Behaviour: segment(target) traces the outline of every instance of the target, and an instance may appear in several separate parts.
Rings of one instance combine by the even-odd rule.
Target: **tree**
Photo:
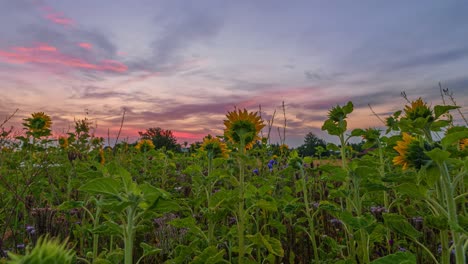
[[[326,142],[323,140],[317,137],[313,132],[309,132],[305,137],[304,142],[304,144],[298,147],[298,151],[301,156],[313,156],[315,155],[317,151],[317,147],[322,146],[325,150],[326,146]],[[321,153],[321,155],[325,155],[328,153]]]
[[[151,139],[156,149],[160,149],[164,147],[166,150],[170,150],[179,152],[181,147],[180,144],[177,144],[177,141],[171,130],[163,130],[163,129],[159,127],[154,127],[156,128],[149,128],[144,132],[138,132],[141,138],[144,139]]]

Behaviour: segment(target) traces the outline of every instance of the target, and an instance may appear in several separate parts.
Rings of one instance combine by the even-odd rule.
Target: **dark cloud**
[[[192,54],[184,54],[186,49],[195,44],[208,41],[218,34],[222,27],[224,22],[223,15],[225,12],[225,7],[221,4],[215,1],[211,1],[200,3],[181,1],[172,1],[163,3],[160,7],[159,11],[155,18],[155,27],[157,28],[156,39],[152,44],[154,56],[151,63],[158,67],[166,67],[180,62],[183,57]]]
[[[464,59],[468,57],[468,46],[459,48],[435,52],[425,55],[410,56],[394,64],[391,64],[388,66],[388,70],[398,71],[405,70],[409,68],[426,67],[438,66],[442,64],[453,62]]]

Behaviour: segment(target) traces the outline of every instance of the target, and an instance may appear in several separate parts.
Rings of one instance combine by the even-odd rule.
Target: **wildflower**
[[[228,152],[227,145],[218,138],[217,137],[213,137],[210,135],[204,138],[204,139],[200,149],[207,152],[213,158],[219,157],[228,158]]]
[[[411,102],[411,105],[406,105],[404,110],[406,119],[414,121],[418,118],[424,118],[429,120],[427,121],[433,121],[434,117],[432,111],[427,105],[420,97],[416,100]]]
[[[334,218],[328,221],[330,222],[330,223],[334,225],[341,225],[342,223],[342,221],[338,219]]]
[[[258,135],[261,129],[265,126],[262,121],[260,116],[257,115],[257,112],[248,112],[245,108],[243,111],[241,110],[230,112],[226,115],[227,119],[224,123],[226,127],[224,133],[228,140],[235,144],[239,144],[243,143],[246,149],[250,149],[256,141],[261,139]]]
[[[259,170],[258,169],[254,169],[252,172],[256,175],[259,175]]]
[[[387,212],[387,209],[385,207],[379,206],[372,206],[370,209],[371,213],[375,214],[379,214],[385,212]]]
[[[143,139],[139,141],[135,147],[138,150],[142,152],[146,152],[155,148],[154,144],[153,144],[152,140],[147,139]]]
[[[397,146],[393,148],[400,154],[393,159],[393,163],[396,165],[402,165],[404,170],[409,169],[410,165],[416,167],[414,168],[420,169],[429,158],[427,156],[424,152],[429,150],[430,147],[425,143],[418,140],[407,133],[403,133],[403,140],[397,142]]]
[[[34,235],[36,232],[35,228],[33,226],[27,225],[26,228],[25,227],[27,233],[31,235]]]
[[[49,116],[43,112],[37,112],[32,114],[31,118],[24,119],[25,123],[22,124],[28,129],[28,133],[30,134],[34,134],[37,136],[46,136],[50,135],[51,131],[50,128],[52,123],[51,120],[50,116]]]
[[[68,138],[66,137],[59,137],[58,142],[60,147],[64,149],[68,148],[69,144]]]
[[[406,252],[407,250],[407,249],[403,247],[399,247],[398,250],[401,252]]]
[[[275,159],[271,159],[268,163],[267,165],[270,171],[274,170],[273,169],[273,165],[277,164],[276,160]]]
[[[25,248],[25,244],[17,244],[16,248],[17,247],[19,249],[24,249]]]

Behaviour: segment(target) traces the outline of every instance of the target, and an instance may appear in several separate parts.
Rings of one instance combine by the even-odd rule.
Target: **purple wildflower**
[[[19,249],[24,249],[25,248],[25,244],[17,244],[16,248],[17,247]]]
[[[268,168],[270,169],[271,172],[273,169],[273,165],[277,164],[276,160],[272,159],[268,162],[267,166],[268,164]]]
[[[36,231],[34,227],[29,225],[27,225],[26,228],[25,227],[27,233],[31,235],[34,235]]]
[[[252,172],[256,175],[259,175],[259,170],[258,169],[254,169]]]

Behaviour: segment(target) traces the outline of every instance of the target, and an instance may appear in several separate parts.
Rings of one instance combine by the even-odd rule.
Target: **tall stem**
[[[133,249],[134,227],[134,217],[135,211],[133,207],[134,206],[132,206],[127,209],[127,222],[126,224],[124,238],[125,238],[124,243],[124,257],[125,255],[124,262],[126,264],[132,264],[133,262]]]
[[[239,257],[238,264],[244,264],[245,248],[245,243],[244,239],[245,219],[244,210],[245,198],[244,189],[245,185],[244,180],[244,164],[243,157],[240,157],[239,160],[239,199],[238,220],[239,253]],[[245,154],[245,141],[243,137],[241,137],[240,148],[239,150],[242,156]]]
[[[302,166],[302,164],[300,164],[301,168],[300,167],[301,174],[302,188],[304,199],[305,206],[306,210],[306,214],[308,219],[309,227],[310,237],[312,244],[314,253],[314,257],[315,263],[319,263],[319,259],[317,243],[315,237],[315,227],[314,223],[313,214],[311,213],[310,204],[308,198],[308,191],[306,185],[305,175],[304,170]]]
[[[455,200],[453,194],[453,188],[447,166],[445,162],[441,163],[443,164],[439,164],[439,168],[441,172],[443,186],[445,197],[448,214],[448,219],[455,247],[456,264],[465,264],[465,254],[463,248],[463,241],[459,232],[456,231],[454,227],[458,227],[458,222],[456,205]]]

